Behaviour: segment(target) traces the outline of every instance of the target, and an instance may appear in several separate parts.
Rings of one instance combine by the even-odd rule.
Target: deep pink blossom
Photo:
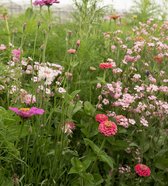
[[[101,123],[102,122],[108,120],[108,116],[107,116],[104,114],[97,114],[95,118],[97,122]]]
[[[110,63],[100,63],[99,68],[104,69],[114,68],[112,67],[114,66]]]
[[[142,177],[146,177],[150,176],[151,172],[150,168],[147,166],[143,164],[137,164],[134,168],[135,172],[140,176]]]
[[[57,0],[35,0],[33,4],[36,6],[40,5],[38,6],[45,6],[43,5],[49,6],[53,5],[55,3],[59,3],[59,1]]]
[[[114,122],[107,120],[105,121],[104,121],[100,123],[98,128],[99,132],[103,134],[105,136],[114,136],[117,132],[117,126]]]
[[[21,109],[14,107],[9,107],[9,109],[16,113],[18,115],[23,118],[29,118],[33,116],[34,115],[40,115],[44,114],[44,110],[43,109],[35,108],[37,107],[27,108],[19,108]]]

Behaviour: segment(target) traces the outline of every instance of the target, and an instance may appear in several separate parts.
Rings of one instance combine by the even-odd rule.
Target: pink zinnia
[[[59,3],[59,1],[55,0],[35,0],[33,4],[36,6],[39,6],[37,5],[41,6],[46,5],[46,6],[50,6],[54,3]]]
[[[102,122],[108,120],[108,116],[107,116],[104,114],[97,114],[95,118],[97,122],[101,123]]]
[[[70,54],[75,54],[76,53],[76,49],[69,49],[67,52]]]
[[[142,177],[146,177],[150,176],[151,172],[150,168],[147,166],[143,164],[137,164],[134,168],[135,172],[140,176]]]
[[[40,115],[44,114],[44,110],[43,109],[35,108],[37,107],[27,108],[19,108],[21,109],[13,107],[9,107],[9,109],[16,113],[18,115],[23,118],[29,118],[33,116],[34,115]]]
[[[98,128],[99,132],[103,134],[105,136],[114,136],[117,132],[117,125],[115,123],[108,120],[104,121],[100,123]]]
[[[6,46],[3,44],[0,45],[0,50],[3,51],[1,50],[6,50]]]
[[[114,66],[110,63],[100,63],[99,68],[104,69],[114,68],[112,67]]]

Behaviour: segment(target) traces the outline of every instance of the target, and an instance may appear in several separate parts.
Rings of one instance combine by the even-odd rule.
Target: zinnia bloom
[[[147,166],[143,164],[137,164],[134,168],[135,172],[140,176],[142,177],[146,177],[150,176],[151,172],[150,168]]]
[[[35,0],[33,4],[36,6],[39,6],[37,5],[41,6],[46,5],[46,6],[50,6],[54,3],[59,3],[59,1],[57,0]]]
[[[104,114],[97,114],[95,118],[97,122],[101,123],[102,122],[108,120],[108,116],[107,116]]]
[[[111,19],[116,20],[121,17],[119,16],[121,15],[113,15],[109,16],[110,18]]]
[[[44,114],[44,110],[43,109],[35,108],[37,107],[27,108],[19,108],[21,109],[13,107],[9,107],[9,109],[16,113],[18,115],[23,118],[29,118],[33,116],[34,115],[40,115]]]
[[[100,63],[99,68],[104,69],[114,68],[112,67],[114,66],[110,63]]]
[[[117,125],[115,123],[108,120],[104,121],[100,123],[98,128],[99,132],[103,134],[105,136],[114,136],[117,132]]]
[[[76,53],[76,49],[69,49],[67,52],[70,54],[75,54]]]

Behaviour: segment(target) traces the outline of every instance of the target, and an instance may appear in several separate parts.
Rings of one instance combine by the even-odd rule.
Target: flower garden
[[[167,65],[168,61],[168,22],[162,19],[158,19],[146,16],[142,19],[131,15],[124,17],[117,14],[111,14],[104,19],[104,13],[102,9],[97,7],[97,0],[80,2],[75,1],[77,9],[74,15],[74,20],[60,24],[52,14],[51,7],[56,3],[62,3],[56,0],[35,0],[22,16],[11,17],[4,11],[0,19],[0,157],[0,185],[5,186],[55,186],[142,186],[167,186],[168,168],[168,73]]]

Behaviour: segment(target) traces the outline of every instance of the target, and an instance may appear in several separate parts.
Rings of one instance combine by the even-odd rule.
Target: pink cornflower
[[[44,110],[43,109],[35,108],[37,107],[25,108],[19,108],[21,109],[13,107],[9,107],[9,111],[10,110],[14,112],[18,115],[23,118],[29,118],[33,116],[34,115],[40,115],[44,114]]]
[[[3,44],[1,44],[0,47],[0,51],[6,50],[6,46]]]
[[[112,67],[114,66],[110,63],[100,63],[99,68],[104,69],[114,68]]]
[[[107,120],[105,121],[104,121],[100,123],[98,128],[99,132],[105,136],[114,136],[117,132],[117,126],[114,122]]]
[[[135,172],[140,176],[142,177],[146,177],[150,176],[151,172],[150,168],[147,166],[143,164],[137,164],[134,168]]]
[[[107,116],[104,114],[97,114],[95,118],[97,122],[101,123],[102,122],[108,120],[108,116]]]
[[[70,49],[66,51],[70,54],[75,54],[76,53],[76,49]]]

